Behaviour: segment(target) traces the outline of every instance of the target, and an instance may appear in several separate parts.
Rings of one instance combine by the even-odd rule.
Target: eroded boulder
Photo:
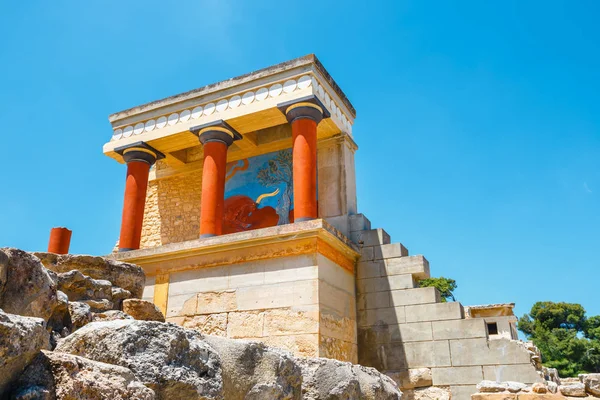
[[[586,392],[590,394],[595,396],[600,397],[600,373],[594,373],[590,374],[583,374],[579,375],[580,380],[585,386]]]
[[[302,370],[304,399],[311,400],[332,399],[330,400],[347,399],[390,400],[399,400],[402,394],[392,379],[372,368],[330,359],[320,359],[298,358],[297,360]]]
[[[112,285],[130,291],[133,297],[141,298],[145,282],[145,276],[142,268],[136,265],[132,264],[95,256],[83,255],[60,255],[52,253],[33,253],[40,259],[44,266],[58,274],[78,270],[83,274],[94,279],[111,281]]]
[[[170,324],[150,321],[123,320],[102,322],[92,322],[60,341],[55,351],[68,353],[85,357],[93,360],[130,368],[136,378],[155,391],[157,399],[221,399],[223,395],[223,385],[220,359],[213,349],[204,341],[199,333]]]
[[[30,253],[21,250],[10,248],[2,248],[0,252],[4,254],[3,260],[0,264],[3,266],[0,275],[4,275],[3,288],[0,292],[0,308],[9,313],[24,316],[38,317],[48,321],[55,309],[59,304],[56,285],[51,275],[42,264],[39,259]]]
[[[118,400],[122,399],[151,400],[156,398],[154,391],[142,384],[128,368],[90,360],[85,358],[64,353],[42,351],[35,358],[13,386],[12,399],[17,400],[42,399],[70,399],[74,400],[85,399],[107,399]]]
[[[165,322],[165,317],[155,304],[144,300],[138,299],[125,299],[122,304],[122,311],[127,314],[138,320],[153,321]]]
[[[203,339],[217,352],[221,360],[224,395],[227,400],[250,400],[271,399],[275,400],[292,399],[300,399],[302,391],[302,372],[292,355],[286,352],[268,347],[262,343],[235,340],[214,336],[207,336]]]
[[[5,313],[0,309],[0,399],[12,381],[17,378],[22,371],[27,366],[40,350],[49,348],[49,333],[47,332],[44,320],[39,318],[26,317]]]
[[[72,327],[72,331],[76,331],[91,322],[92,322],[92,315],[90,307],[86,304],[81,302],[71,301],[68,306]]]
[[[105,299],[112,300],[112,284],[110,281],[102,279],[95,279],[85,275],[76,269],[71,271],[57,274],[57,281],[58,289],[65,293],[71,301],[87,300],[89,299],[96,300]]]

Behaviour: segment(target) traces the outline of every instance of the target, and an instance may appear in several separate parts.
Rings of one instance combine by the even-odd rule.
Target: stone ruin
[[[103,148],[104,154],[127,166],[120,237],[109,259],[55,254],[68,252],[70,230],[53,229],[48,253],[32,255],[48,268],[42,283],[48,287],[44,306],[33,306],[26,297],[0,303],[5,312],[44,319],[36,322],[2,314],[17,329],[39,332],[39,341],[28,341],[29,353],[12,366],[15,398],[27,398],[29,391],[65,392],[84,385],[92,372],[119,383],[112,394],[126,398],[155,398],[339,399],[396,399],[403,391],[405,399],[522,399],[596,395],[597,377],[588,375],[577,382],[563,381],[542,367],[538,349],[518,340],[512,303],[464,307],[460,302],[443,302],[436,288],[419,286],[419,281],[430,276],[430,265],[423,255],[411,255],[403,244],[393,241],[383,228],[374,228],[357,207],[354,155],[358,147],[352,130],[356,111],[339,86],[313,54],[234,78],[110,115],[113,135]],[[74,373],[81,380],[68,380]]]

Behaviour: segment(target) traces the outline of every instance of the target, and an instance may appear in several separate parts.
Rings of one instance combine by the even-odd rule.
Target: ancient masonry
[[[352,105],[315,56],[309,55],[232,79],[113,114],[109,118],[113,128],[111,140],[104,145],[104,154],[128,166],[120,238],[113,258],[141,265],[147,276],[143,298],[154,302],[170,321],[211,335],[258,340],[303,356],[335,358],[374,367],[392,377],[405,391],[432,386],[451,391],[453,399],[466,399],[477,391],[476,386],[481,380],[533,382],[542,381],[537,353],[517,340],[512,304],[464,308],[459,302],[442,303],[436,288],[418,288],[418,280],[430,276],[429,264],[422,255],[411,256],[401,243],[393,243],[384,229],[373,229],[368,219],[357,211],[354,154],[357,148],[352,129],[356,114]]]

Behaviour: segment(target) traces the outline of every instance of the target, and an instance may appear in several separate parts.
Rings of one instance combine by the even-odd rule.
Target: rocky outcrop
[[[18,377],[22,371],[36,355],[40,349],[49,349],[49,335],[46,329],[44,320],[38,318],[24,317],[5,313],[0,309],[0,399],[2,394],[13,380]]]
[[[12,398],[16,400],[41,399],[123,399],[152,400],[156,397],[154,392],[137,380],[131,370],[124,367],[93,361],[85,358],[63,353],[41,351],[17,381],[14,386]]]
[[[129,291],[133,297],[141,299],[145,282],[145,276],[143,271],[139,266],[132,264],[109,259],[103,257],[99,257],[84,255],[60,255],[52,253],[34,253],[41,261],[45,267],[57,273],[63,273],[75,270],[79,271],[83,274],[94,279],[107,280],[111,282],[113,286],[119,287]]]
[[[55,350],[85,357],[97,361],[128,367],[140,381],[155,391],[158,399],[218,399],[222,397],[223,388],[222,384],[220,359],[213,349],[202,340],[202,336],[194,331],[184,329],[172,324],[146,321],[126,320],[103,322],[93,322],[80,329],[61,341]]]
[[[56,284],[49,271],[44,268],[37,257],[21,250],[9,248],[2,248],[0,252],[2,256],[0,279],[3,279],[2,288],[0,292],[0,308],[9,313],[24,316],[38,317],[48,321],[59,303]]]
[[[159,309],[152,303],[144,300],[138,299],[127,299],[123,301],[122,307],[122,311],[127,314],[138,320],[153,321],[165,322],[165,317]]]

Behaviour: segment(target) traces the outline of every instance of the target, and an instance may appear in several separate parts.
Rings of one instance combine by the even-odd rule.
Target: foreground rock
[[[233,340],[215,336],[206,336],[205,340],[218,354],[221,360],[222,375],[224,392],[226,400],[295,399],[300,399],[302,391],[302,371],[290,354],[279,350],[269,348],[261,343]]]
[[[392,379],[372,368],[362,366],[330,359],[318,359],[298,358],[302,370],[304,399],[311,400],[332,399],[330,400],[355,399],[398,400],[401,398],[401,393]]]
[[[85,358],[62,353],[41,351],[21,376],[14,386],[12,398],[16,400],[41,399],[111,399],[115,400],[122,399],[151,400],[156,398],[155,393],[136,379],[133,373],[127,368],[94,361]]]
[[[2,253],[0,265],[0,308],[9,313],[24,316],[38,317],[48,321],[59,303],[57,296],[57,288],[53,278],[37,257],[21,250],[9,248],[2,248],[0,253]]]
[[[0,309],[0,399],[12,381],[17,378],[22,371],[36,355],[40,349],[49,349],[49,335],[46,330],[44,320],[37,318],[23,317],[5,313]]]
[[[126,320],[116,320],[105,322],[92,322],[72,334],[60,342],[55,351],[68,353],[85,357],[97,361],[127,367],[132,371],[136,378],[155,391],[157,399],[221,399],[223,391],[220,360],[218,356],[212,348],[202,340],[202,336],[194,331],[184,329],[172,324],[146,321]]]
[[[99,280],[107,280],[111,282],[113,286],[122,288],[130,292],[133,297],[141,299],[145,282],[145,276],[143,270],[139,266],[132,264],[108,259],[101,257],[82,255],[59,255],[52,253],[34,253],[41,261],[45,267],[59,274],[77,270],[88,277]]]
[[[583,374],[579,376],[581,383],[583,383],[585,387],[586,392],[594,396],[600,397],[600,373],[595,373],[591,374]]]
[[[138,299],[125,299],[122,304],[122,308],[123,312],[138,320],[153,321],[165,322],[165,318],[161,311],[159,310],[157,306],[150,302],[144,300]]]

